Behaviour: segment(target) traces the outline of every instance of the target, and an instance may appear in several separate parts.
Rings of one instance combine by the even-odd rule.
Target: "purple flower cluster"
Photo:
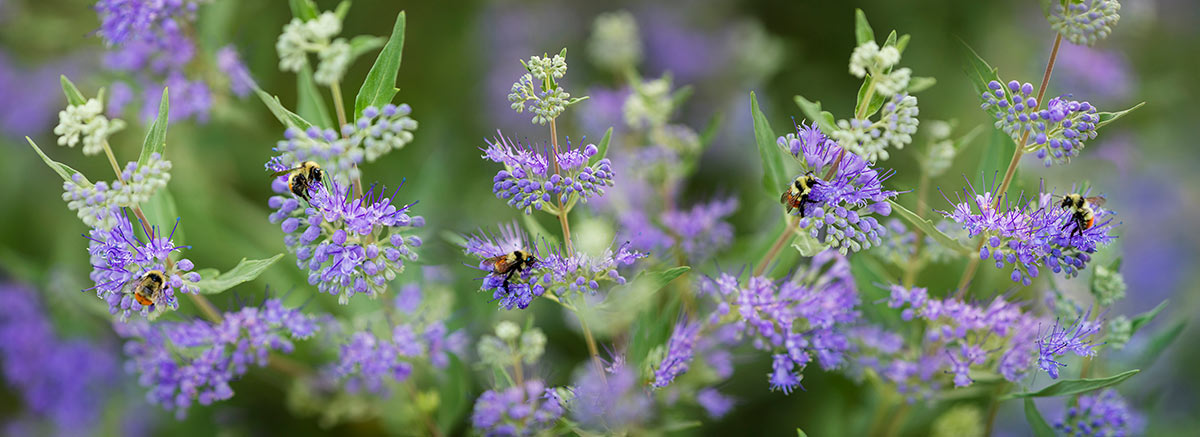
[[[406,260],[413,261],[418,257],[415,249],[423,244],[420,238],[410,234],[413,228],[424,226],[424,217],[408,215],[410,205],[397,206],[392,203],[399,186],[389,198],[384,189],[372,186],[362,197],[351,197],[348,187],[330,176],[313,191],[309,205],[302,208],[300,200],[291,195],[284,176],[273,180],[272,189],[279,194],[270,198],[268,205],[276,211],[270,215],[270,222],[280,224],[288,250],[296,255],[298,267],[308,271],[308,281],[321,291],[339,296],[339,303],[346,304],[354,294],[363,293],[374,298],[385,292],[389,282],[404,270]]]
[[[111,48],[104,58],[107,68],[117,71],[133,73],[143,91],[142,118],[149,120],[155,117],[163,87],[170,88],[170,119],[176,121],[188,118],[206,121],[212,105],[212,93],[208,84],[202,79],[187,76],[198,49],[186,30],[195,19],[198,1],[194,0],[99,0],[94,7],[102,21],[98,33]],[[121,112],[128,96],[110,101],[109,112],[114,115]],[[232,84],[238,84],[241,77],[231,76]],[[128,95],[132,90],[126,85],[121,92]]]
[[[1092,46],[1098,41],[1107,37],[1119,20],[1119,11],[1121,6],[1117,0],[1079,0],[1081,1],[1056,2],[1047,17],[1053,29],[1073,44]]]
[[[997,268],[1004,269],[1006,264],[1012,267],[1011,280],[1027,286],[1040,274],[1040,269],[1045,267],[1072,278],[1085,268],[1092,255],[1100,246],[1108,244],[1115,238],[1111,232],[1116,225],[1113,221],[1114,212],[1089,203],[1095,214],[1093,226],[1079,231],[1071,210],[1059,207],[1054,193],[1042,192],[1037,199],[1019,199],[1015,202],[1000,202],[999,207],[993,207],[996,203],[991,190],[979,194],[971,187],[963,192],[969,200],[959,199],[953,211],[940,211],[944,216],[962,225],[970,237],[984,235],[987,239],[979,254],[981,259],[993,259]]]
[[[1039,109],[1039,103],[1035,97],[1033,85],[1027,82],[1022,84],[1014,80],[1005,86],[997,81],[989,82],[989,91],[982,93],[982,109],[993,114],[997,120],[994,125],[1009,135],[1018,144],[1023,136],[1029,135],[1026,146],[1028,152],[1035,152],[1048,168],[1053,162],[1066,163],[1083,149],[1085,141],[1096,137],[1096,123],[1100,121],[1096,108],[1087,102],[1069,100],[1069,96],[1061,96],[1051,99],[1044,109]]]
[[[174,310],[178,308],[177,293],[198,293],[195,283],[201,279],[199,274],[191,271],[195,265],[186,258],[174,262],[169,258],[172,253],[190,246],[177,246],[172,243],[175,228],[165,236],[155,227],[148,240],[144,242],[136,237],[131,223],[122,211],[114,208],[108,211],[111,216],[101,221],[116,223],[111,229],[96,228],[83,236],[89,240],[88,250],[93,268],[90,278],[96,285],[91,288],[108,304],[110,312],[125,321],[132,312],[154,319],[168,309]],[[152,300],[152,304],[144,307],[134,296],[136,285],[149,271],[160,271],[166,279],[159,294],[146,297]]]
[[[1101,323],[1096,320],[1089,320],[1090,310],[1079,316],[1071,326],[1062,326],[1056,321],[1049,332],[1037,340],[1038,352],[1038,366],[1049,374],[1052,379],[1057,379],[1059,375],[1059,368],[1067,365],[1055,359],[1069,352],[1081,357],[1091,357],[1096,354],[1095,345],[1092,338],[1097,337],[1102,327]]]
[[[725,220],[738,210],[739,202],[734,196],[722,199],[714,199],[709,202],[696,204],[686,210],[671,209],[662,213],[660,217],[661,227],[671,235],[671,241],[667,244],[643,250],[661,250],[672,247],[678,247],[691,260],[707,260],[716,252],[732,243],[734,235],[734,227]]]
[[[511,141],[498,134],[496,138],[487,142],[488,147],[483,149],[483,158],[504,165],[505,169],[498,172],[494,178],[493,193],[510,205],[530,215],[534,209],[558,211],[555,202],[568,211],[576,201],[587,202],[589,198],[603,196],[606,188],[614,185],[611,162],[606,158],[594,163],[589,162],[599,151],[592,143],[582,148],[574,148],[568,143],[564,149],[556,152],[548,150],[544,153]]]
[[[79,173],[74,174],[71,181],[63,182],[63,198],[70,210],[76,211],[79,218],[87,225],[94,228],[107,230],[115,226],[114,215],[109,213],[113,207],[130,207],[148,201],[157,190],[166,186],[170,179],[171,162],[164,159],[157,153],[153,153],[145,166],[138,166],[136,162],[129,162],[122,172],[120,180],[109,183],[102,181],[92,184]]]
[[[483,278],[482,290],[492,290],[494,300],[499,300],[501,307],[510,310],[514,308],[524,309],[537,297],[549,291],[559,296],[577,292],[595,293],[599,290],[601,282],[609,281],[624,285],[626,280],[617,269],[627,266],[646,255],[631,248],[628,242],[595,256],[580,252],[572,254],[565,253],[565,249],[548,244],[527,245],[528,238],[520,228],[514,224],[500,226],[499,239],[481,231],[469,237],[464,247],[466,254],[480,258],[477,268],[489,273]],[[492,258],[512,253],[520,249],[538,260],[533,265],[524,267],[505,284],[506,274],[497,274],[494,269]]]
[[[842,253],[867,249],[880,243],[887,229],[870,214],[889,215],[892,209],[887,201],[897,195],[896,191],[884,189],[882,183],[893,175],[894,171],[881,172],[873,168],[872,164],[852,153],[846,152],[836,143],[825,136],[815,125],[799,124],[796,132],[778,138],[777,144],[795,158],[804,170],[817,176],[818,180],[809,196],[811,203],[807,203],[794,213],[805,216],[797,224],[828,246],[836,248]],[[837,167],[829,180],[824,180],[828,169],[836,163]]]
[[[312,125],[305,130],[290,126],[284,133],[284,139],[277,142],[275,150],[281,154],[272,161],[288,163],[312,160],[320,163],[324,169],[333,173],[344,181],[361,176],[356,166],[364,161],[373,162],[388,152],[401,149],[414,139],[413,132],[419,124],[409,116],[412,111],[408,104],[395,105],[389,104],[380,109],[372,106],[364,109],[362,117],[352,123],[342,126],[340,134],[332,128],[321,129]]]
[[[515,386],[502,390],[490,390],[485,392],[476,400],[471,418],[474,429],[480,434],[488,436],[533,436],[551,429],[564,414],[564,406],[562,400],[553,388],[546,388],[541,380],[528,380],[521,386]]]
[[[218,69],[229,78],[231,91],[239,97],[245,97],[252,93],[257,86],[250,73],[240,56],[236,48],[232,45],[227,45],[218,51],[216,57]]]
[[[815,255],[808,270],[794,273],[790,279],[775,281],[765,277],[752,277],[742,286],[735,275],[722,274],[705,285],[710,294],[721,301],[713,320],[733,319],[730,323],[745,335],[753,338],[755,347],[772,352],[773,364],[769,379],[772,389],[787,393],[799,386],[803,371],[814,357],[824,369],[838,368],[845,363],[845,353],[850,344],[843,330],[849,325],[857,322],[860,316],[857,307],[859,300],[847,259],[835,251],[827,250]]]
[[[694,348],[702,326],[700,323],[681,320],[675,326],[666,346],[666,354],[655,371],[652,386],[658,388],[666,387],[679,375],[687,372],[694,353]]]
[[[1077,399],[1076,405],[1067,408],[1064,415],[1053,423],[1054,428],[1063,435],[1068,435],[1084,437],[1120,437],[1141,434],[1144,421],[1114,389],[1109,388],[1093,394],[1081,396]]]
[[[138,375],[139,383],[150,390],[146,397],[150,402],[176,412],[176,416],[182,418],[194,401],[204,405],[231,398],[234,393],[229,384],[247,372],[250,366],[266,366],[272,350],[289,354],[295,347],[290,339],[306,339],[319,329],[318,319],[294,309],[285,308],[279,299],[267,299],[261,307],[244,307],[238,311],[225,313],[219,323],[200,320],[151,324],[143,321],[113,324],[118,334],[127,339],[125,352],[129,359],[127,367]]]
[[[573,419],[586,429],[610,433],[618,432],[641,423],[651,417],[653,409],[653,400],[645,389],[639,382],[637,372],[623,363],[623,359],[619,358],[611,365],[602,370],[588,363],[584,371],[577,373],[572,390],[574,396],[568,405]],[[603,378],[600,374],[601,370],[606,373]]]
[[[7,386],[34,415],[45,418],[56,426],[56,433],[63,435],[84,435],[100,422],[103,409],[96,407],[106,402],[106,394],[111,391],[120,375],[116,354],[100,345],[81,339],[61,339],[56,334],[51,320],[46,318],[46,310],[38,301],[36,292],[21,285],[0,285],[0,303],[6,310],[0,316],[0,365]]]

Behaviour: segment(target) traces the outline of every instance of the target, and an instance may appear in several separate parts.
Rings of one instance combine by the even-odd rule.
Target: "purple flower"
[[[172,243],[175,227],[164,237],[157,227],[152,228],[148,241],[143,242],[135,236],[132,225],[124,213],[113,208],[104,222],[112,221],[116,225],[110,229],[96,228],[83,236],[90,240],[88,250],[93,268],[90,277],[95,285],[87,290],[95,290],[98,297],[106,301],[110,312],[125,321],[132,312],[154,319],[168,309],[175,310],[178,306],[176,292],[187,293],[199,292],[194,284],[200,280],[200,274],[190,271],[195,266],[187,258],[173,261],[169,258],[172,253],[191,246],[177,246]],[[166,281],[161,284],[161,292],[142,297],[153,303],[143,306],[135,296],[135,284],[152,271],[160,272]]]
[[[1049,332],[1037,340],[1038,352],[1038,366],[1049,374],[1052,379],[1057,379],[1059,375],[1059,368],[1067,365],[1055,359],[1069,352],[1081,357],[1088,358],[1096,354],[1092,337],[1099,333],[1102,324],[1097,321],[1088,321],[1091,311],[1089,310],[1081,316],[1070,326],[1062,326],[1056,321]]]
[[[1097,393],[1080,396],[1077,400],[1076,405],[1068,407],[1065,411],[1063,416],[1053,422],[1053,427],[1063,435],[1096,436],[1113,436],[1140,435],[1143,431],[1144,419],[1129,406],[1125,399],[1120,396],[1114,389],[1108,388]]]
[[[137,374],[140,385],[148,388],[147,400],[175,412],[181,419],[194,402],[204,405],[231,398],[234,393],[230,383],[246,373],[250,366],[265,367],[272,351],[290,353],[294,347],[291,339],[307,339],[319,329],[317,318],[283,306],[279,299],[267,299],[261,307],[244,307],[238,311],[225,313],[220,323],[197,320],[182,322],[162,322],[152,325],[144,321],[114,324],[114,329],[127,340],[125,347],[129,369]]]
[[[634,426],[648,419],[652,415],[653,401],[648,392],[639,384],[636,371],[618,360],[603,370],[607,375],[603,379],[599,374],[599,369],[590,364],[586,364],[586,370],[577,375],[573,387],[574,398],[569,405],[573,419],[586,429],[607,432],[617,432]]]
[[[179,18],[190,19],[194,14],[197,4],[188,0],[162,0],[156,1],[134,0],[99,0],[94,7],[101,18],[101,28],[97,31],[109,45],[121,45],[129,41],[154,38],[159,32],[181,32],[178,22]]]
[[[842,151],[841,147],[827,137],[814,125],[799,124],[796,132],[778,138],[777,144],[796,159],[804,170],[817,176],[817,182],[809,195],[810,202],[799,207],[795,214],[803,216],[798,225],[830,247],[835,247],[842,253],[866,249],[879,244],[886,230],[872,214],[889,215],[891,210],[887,201],[897,195],[897,191],[885,190],[881,184],[895,173],[891,171],[880,172],[874,169],[871,164],[855,154]],[[836,160],[838,166],[829,180],[824,180],[826,173]],[[790,190],[792,182],[788,186],[780,190]]]
[[[702,325],[699,323],[682,320],[676,324],[666,346],[666,355],[659,364],[654,373],[653,387],[662,388],[670,384],[677,376],[687,372],[689,368],[689,364],[693,357],[694,348]]]
[[[697,393],[696,398],[697,403],[703,407],[708,416],[713,419],[720,419],[735,407],[735,400],[727,396],[712,388],[704,388]]]
[[[549,291],[561,297],[570,293],[581,292],[594,293],[598,291],[602,282],[626,283],[618,268],[632,264],[646,255],[631,248],[628,242],[595,256],[580,252],[572,254],[566,253],[564,248],[545,243],[538,245],[526,245],[528,240],[524,232],[513,224],[507,226],[501,225],[498,239],[482,231],[468,237],[464,247],[466,254],[480,258],[477,268],[488,273],[483,278],[482,291],[493,290],[493,299],[500,301],[500,306],[509,310],[516,308],[524,309],[537,297]],[[509,278],[507,273],[500,274],[495,272],[493,258],[509,254],[519,249],[537,260],[532,265],[527,264]]]
[[[1102,101],[1113,102],[1125,99],[1130,94],[1133,75],[1128,61],[1120,52],[1102,50],[1074,44],[1063,44],[1058,54],[1054,78],[1060,80],[1062,88],[1076,90],[1079,94],[1091,96]]]
[[[997,120],[994,125],[1009,135],[1015,142],[1020,143],[1022,138],[1027,137],[1025,145],[1028,152],[1035,153],[1048,167],[1055,162],[1062,164],[1067,162],[1084,148],[1085,141],[1096,137],[1096,123],[1100,121],[1096,108],[1087,102],[1069,100],[1069,95],[1052,98],[1043,109],[1039,109],[1039,103],[1035,96],[1033,84],[1027,83],[1022,84],[1014,80],[1009,82],[1006,86],[997,81],[990,81],[988,90],[982,94],[982,109],[991,113]]]
[[[511,206],[530,214],[535,210],[558,211],[556,204],[563,208],[578,200],[586,203],[588,199],[604,195],[605,188],[614,185],[611,163],[607,158],[590,165],[589,161],[598,151],[594,145],[573,149],[569,143],[556,153],[549,150],[544,152],[515,143],[499,134],[493,141],[487,141],[488,147],[483,149],[483,158],[504,165],[505,169],[498,172],[494,178],[493,193]]]
[[[489,436],[532,436],[551,429],[564,413],[564,405],[554,388],[545,388],[541,380],[528,380],[521,386],[515,386],[502,390],[490,390],[485,392],[476,400],[471,418],[473,427],[478,433]]]
[[[1093,226],[1079,231],[1071,209],[1060,207],[1053,192],[1043,192],[1035,199],[1018,198],[1016,202],[999,202],[999,206],[990,190],[979,195],[971,186],[963,193],[968,200],[959,199],[953,211],[940,211],[944,216],[962,225],[971,238],[981,234],[987,239],[979,254],[981,259],[993,259],[997,268],[1004,269],[1006,264],[1012,267],[1011,279],[1027,286],[1039,275],[1042,268],[1050,268],[1053,272],[1072,277],[1084,268],[1098,248],[1116,239],[1110,233],[1116,225],[1113,221],[1113,212],[1089,203],[1095,214]]]
[[[44,417],[57,428],[56,432],[65,435],[86,434],[99,424],[104,410],[96,407],[105,403],[120,375],[116,354],[98,344],[81,339],[60,339],[56,334],[51,320],[47,318],[46,310],[39,302],[35,291],[19,285],[3,284],[0,288],[0,303],[6,310],[0,316],[0,365],[8,387],[33,414]]]
[[[232,45],[227,45],[219,50],[216,55],[218,68],[229,78],[231,90],[239,97],[244,97],[250,94],[257,86],[238,53],[237,49]]]
[[[357,120],[342,126],[340,133],[332,128],[321,129],[313,126],[305,130],[290,126],[284,133],[284,139],[277,142],[274,150],[280,153],[272,162],[297,163],[311,160],[320,163],[323,169],[337,177],[344,183],[362,175],[356,165],[366,162],[373,162],[388,152],[402,148],[414,139],[413,132],[419,124],[409,116],[413,110],[406,104],[397,105],[387,104],[382,109],[371,106],[364,108],[362,116]]]
[[[1078,2],[1057,3],[1051,8],[1048,20],[1052,28],[1072,43],[1082,45],[1092,46],[1098,41],[1107,37],[1119,20],[1120,3],[1115,0],[1082,0]]]
[[[419,237],[411,235],[412,229],[425,225],[423,217],[407,214],[412,204],[397,207],[392,202],[400,186],[388,197],[384,189],[373,186],[360,198],[351,197],[348,188],[326,172],[325,180],[313,191],[308,207],[302,208],[299,200],[290,194],[284,176],[273,180],[272,189],[279,194],[269,199],[269,205],[276,210],[270,216],[271,223],[279,223],[285,234],[284,241],[290,252],[296,255],[298,268],[308,271],[308,281],[321,291],[339,296],[339,303],[346,304],[354,294],[363,293],[375,298],[387,290],[389,282],[405,269],[405,261],[417,260],[416,248],[423,243]]]
[[[736,316],[731,323],[743,334],[752,338],[756,347],[771,352],[773,357],[773,369],[768,378],[772,388],[789,392],[798,385],[803,371],[814,358],[824,369],[838,368],[845,364],[845,353],[851,346],[843,330],[861,317],[857,307],[859,300],[847,259],[834,251],[826,250],[815,256],[808,270],[797,272],[788,279],[777,281],[764,277],[752,277],[742,286],[734,275],[722,274],[704,286],[710,294],[722,301],[713,317],[713,322],[719,321],[736,308]]]
[[[733,242],[734,227],[725,220],[738,210],[738,199],[733,197],[723,199],[715,199],[707,203],[696,204],[687,210],[667,210],[661,216],[662,227],[676,235],[672,245],[676,244],[692,260],[704,260]]]

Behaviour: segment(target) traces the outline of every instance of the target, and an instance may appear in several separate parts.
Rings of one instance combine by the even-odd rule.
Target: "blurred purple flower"
[[[697,393],[696,398],[697,403],[701,405],[710,418],[715,419],[720,419],[733,409],[735,405],[735,400],[727,396],[712,388],[704,388]]]
[[[1070,352],[1080,357],[1087,358],[1094,356],[1096,352],[1093,337],[1100,332],[1102,326],[1099,321],[1088,320],[1091,313],[1090,309],[1082,315],[1070,326],[1062,326],[1056,320],[1049,333],[1037,340],[1039,357],[1038,364],[1041,369],[1047,372],[1052,379],[1057,379],[1059,375],[1059,368],[1067,365],[1056,360],[1056,358]]]
[[[654,379],[652,386],[656,388],[663,388],[670,384],[677,376],[687,372],[694,353],[694,348],[702,325],[699,323],[682,320],[676,324],[666,345],[666,355],[659,364],[654,373]]]
[[[600,369],[590,364],[585,365],[587,369],[576,376],[573,388],[574,398],[569,405],[573,419],[586,429],[607,432],[617,432],[634,426],[651,417],[654,402],[648,393],[638,382],[637,371],[618,361],[603,370],[607,375],[603,378],[599,373]]]
[[[1092,96],[1096,99],[1111,102],[1123,100],[1131,93],[1132,73],[1127,60],[1119,52],[1102,50],[1081,45],[1063,44],[1058,54],[1054,79],[1062,84],[1061,88],[1074,90],[1083,95]]]
[[[1114,389],[1109,388],[1098,392],[1078,397],[1076,405],[1068,407],[1065,411],[1063,416],[1053,422],[1054,428],[1063,435],[1094,436],[1116,436],[1139,435],[1143,432],[1144,418],[1133,410],[1128,404]]]
[[[250,94],[257,86],[240,56],[236,48],[232,45],[227,45],[219,50],[216,56],[218,67],[230,80],[230,86],[233,93],[239,97],[244,97]]]
[[[552,428],[564,412],[564,405],[553,388],[546,388],[541,380],[528,380],[521,386],[515,386],[502,390],[490,390],[485,392],[476,400],[471,418],[472,425],[479,434],[490,436],[528,436],[537,435]]]

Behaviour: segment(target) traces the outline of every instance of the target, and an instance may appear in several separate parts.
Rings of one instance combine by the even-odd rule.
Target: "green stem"
[[[568,216],[569,208],[564,208],[561,197],[556,196],[556,200],[558,207],[558,212],[557,217],[560,223],[564,239],[564,246],[568,254],[574,254],[573,244],[570,232],[570,228]],[[560,167],[557,161],[557,157],[559,153],[559,148],[557,138],[557,132],[555,118],[549,121],[551,136],[551,140],[553,151],[552,161],[556,175],[560,174]]]
[[[997,210],[1013,179],[1019,163],[1024,153],[1030,130],[1026,129],[1017,145],[1002,182],[995,195],[995,200],[992,208]],[[1033,108],[1034,112],[1041,107],[1042,103],[1061,43],[1062,35],[1057,33],[1037,96],[1038,107]],[[972,278],[980,262],[980,258],[976,255],[970,256],[970,260],[958,284],[956,297],[961,298],[965,292],[968,284]],[[980,237],[976,250],[976,254],[981,250],[987,239]]]
[[[602,381],[607,382],[607,380],[603,365],[600,360],[597,346],[592,333],[585,319],[576,312],[576,316],[580,323],[587,347],[593,363],[596,368],[597,373],[601,376]]]
[[[788,242],[794,237],[792,226],[792,217],[788,216],[785,220],[784,227],[779,236],[767,253],[755,268],[753,272],[753,276],[759,276],[767,269],[770,264],[777,256],[783,247]]]
[[[339,125],[336,127],[341,131],[341,127],[348,124],[344,101],[342,95],[340,88],[340,82],[334,81],[330,86],[332,97],[334,101],[335,109],[338,119]],[[361,198],[363,194],[362,182],[357,167],[357,163],[353,164],[354,172],[354,176],[352,179],[352,189],[356,198]]]
[[[920,228],[914,228],[915,239],[913,253],[911,258],[905,267],[904,277],[902,282],[905,287],[912,287],[915,283],[917,277],[924,265],[921,259],[921,252],[923,248],[924,235]],[[925,218],[925,212],[928,208],[927,203],[927,195],[930,179],[926,173],[922,171],[917,191],[917,203],[915,212],[921,220]]]

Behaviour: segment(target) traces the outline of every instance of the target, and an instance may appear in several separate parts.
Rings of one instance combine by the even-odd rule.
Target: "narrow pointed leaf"
[[[313,0],[289,0],[289,5],[295,18],[296,17],[304,21],[316,19],[319,15],[319,11]]]
[[[855,110],[855,114],[863,113],[865,118],[869,117],[879,111],[885,103],[885,96],[879,93],[873,92],[870,104],[864,111],[863,107],[865,103],[866,93],[872,79],[869,74],[860,86],[857,96]]]
[[[1178,337],[1183,331],[1186,326],[1186,320],[1181,320],[1176,322],[1172,325],[1156,334],[1149,340],[1139,359],[1138,363],[1145,367],[1151,366],[1162,354]]]
[[[138,161],[138,167],[145,165],[149,160],[151,155],[156,153],[165,158],[166,137],[169,120],[169,100],[168,89],[164,87],[161,97],[158,114],[156,118],[150,126],[141,151]]]
[[[401,62],[405,36],[406,18],[405,11],[398,14],[392,33],[361,86],[355,100],[355,108],[354,117],[358,118],[366,107],[370,106],[381,107],[391,102],[396,93],[396,79]]]
[[[907,91],[911,94],[923,91],[935,85],[937,82],[936,78],[930,77],[913,77],[910,81]]]
[[[836,122],[832,113],[821,110],[821,103],[818,101],[810,101],[802,96],[798,95],[794,97],[796,103],[809,121],[817,123],[819,128],[827,135],[837,130]]]
[[[956,240],[937,229],[930,221],[922,218],[893,200],[888,200],[893,211],[899,213],[900,217],[905,220],[921,229],[923,233],[932,237],[940,244],[947,248],[965,255],[970,255],[973,251],[964,246]]]
[[[859,9],[855,9],[855,33],[857,44],[860,45],[870,41],[874,41],[875,37],[872,29],[863,10]]]
[[[762,182],[767,193],[775,193],[783,189],[789,180],[782,159],[782,154],[776,143],[777,137],[771,128],[768,121],[759,106],[755,93],[751,91],[751,107],[755,140],[764,172]]]
[[[1038,410],[1032,399],[1028,398],[1024,400],[1024,410],[1026,419],[1030,426],[1035,437],[1055,437],[1055,432],[1048,424]]]
[[[344,20],[350,10],[351,4],[350,0],[344,0],[338,4],[335,9],[334,12],[337,17]]]
[[[82,94],[79,90],[68,77],[64,75],[60,75],[60,81],[62,89],[70,106],[84,105],[87,99]]]
[[[26,139],[30,145],[46,164],[50,168],[63,178],[63,180],[68,182],[72,180],[73,175],[78,174],[82,177],[82,186],[89,186],[92,184],[80,172],[64,164],[55,161],[49,158],[34,142],[31,138],[26,137]]]
[[[1099,120],[1094,127],[1098,129],[1111,123],[1124,116],[1134,110],[1139,108],[1145,104],[1145,102],[1141,102],[1134,106],[1125,110],[1117,112],[1101,112],[1097,113]]]
[[[977,97],[988,90],[988,83],[994,80],[999,82],[998,70],[989,64],[964,41],[960,40],[965,55],[967,59],[967,63],[965,71],[976,92]]]
[[[1119,374],[1104,378],[1093,378],[1062,380],[1035,392],[1027,392],[1010,394],[1003,397],[1002,399],[1045,397],[1067,396],[1086,392],[1118,384],[1138,373],[1140,369],[1134,369]]]
[[[610,127],[605,133],[601,140],[597,145],[598,152],[589,159],[588,164],[590,166],[594,165],[605,158],[610,144],[613,129]]]
[[[371,35],[360,35],[350,39],[350,61],[351,63],[359,57],[369,52],[384,46],[387,41],[387,38]]]
[[[1134,317],[1131,321],[1130,335],[1133,335],[1145,325],[1153,320],[1162,310],[1166,308],[1169,301],[1165,300],[1153,309],[1147,312]]]
[[[292,112],[283,106],[277,97],[271,95],[260,89],[256,89],[255,92],[281,124],[287,127],[295,127],[304,130],[313,125],[302,117]]]
[[[299,116],[307,120],[312,120],[321,128],[336,128],[323,97],[313,78],[312,68],[306,65],[297,73],[297,111]]]
[[[232,288],[238,285],[255,279],[259,276],[269,267],[285,255],[281,253],[270,258],[255,260],[242,259],[235,268],[211,278],[203,278],[196,285],[199,289],[201,294],[217,294]]]

